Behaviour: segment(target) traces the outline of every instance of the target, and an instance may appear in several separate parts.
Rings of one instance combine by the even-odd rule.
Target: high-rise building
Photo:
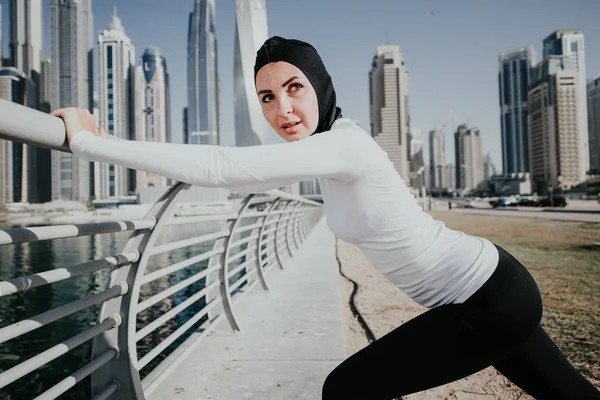
[[[0,3],[0,67],[4,66],[3,65],[3,49],[2,26],[2,6]]]
[[[586,101],[586,78],[585,57],[584,34],[579,30],[557,30],[544,39],[543,44],[543,54],[544,58],[551,56],[565,56],[569,61],[568,65],[577,72],[577,89],[579,98],[578,102],[581,106],[578,109],[576,117],[579,140],[579,154],[580,158],[579,167],[579,176],[581,181],[585,180],[586,173],[589,169],[590,162],[589,157],[589,138]]]
[[[30,95],[35,92],[35,96],[41,96],[43,44],[42,4],[40,0],[10,0],[10,38],[9,42],[10,56],[10,65],[23,74],[24,83]],[[21,202],[40,202],[49,200],[50,196],[50,150],[40,148],[30,145],[15,144],[15,153],[12,158],[19,161],[15,166],[14,174],[20,176],[20,180],[14,184],[21,186],[16,195]],[[49,107],[43,107],[40,99],[29,98],[25,101],[30,106],[46,111]],[[25,104],[21,100],[19,104]]]
[[[456,183],[456,168],[454,163],[448,163],[443,167],[444,175],[444,180],[445,184],[444,188],[453,189],[453,190],[457,188]]]
[[[92,4],[90,0],[51,0],[51,23],[52,73],[52,108],[77,107],[93,110],[93,46],[94,42]],[[93,180],[91,175],[90,162],[77,158],[73,158],[72,154],[52,151],[52,199],[74,200],[87,202],[93,189]]]
[[[189,132],[187,127],[188,119],[187,114],[188,108],[186,107],[184,107],[183,112],[183,125],[182,123],[183,129],[183,143],[185,144],[189,144]]]
[[[9,45],[10,51],[11,65],[20,71],[24,73],[26,77],[31,78],[37,82],[39,72],[43,55],[43,40],[42,7],[41,0],[11,0],[10,5],[10,41]]]
[[[167,106],[169,97],[168,78],[166,61],[157,47],[153,46],[146,49],[141,58],[141,64],[136,68],[135,101],[135,128],[137,141],[169,142],[168,129],[170,122],[170,115]],[[167,178],[142,171],[136,171],[136,183],[137,189],[148,187],[166,187],[168,183]]]
[[[262,112],[260,104],[257,98],[254,82],[254,64],[257,51],[268,38],[267,14],[265,0],[236,0],[236,22],[234,52],[234,99],[236,146],[252,146],[266,143],[270,128]]]
[[[30,165],[29,161],[34,154],[33,147],[20,143],[0,139],[0,202],[29,202],[29,190]],[[13,67],[2,67],[0,70],[0,98],[6,100],[14,102],[25,106],[38,109],[36,84],[22,72]]]
[[[40,77],[39,102],[40,110],[44,112],[49,113],[52,109],[52,83],[51,79],[52,69],[52,62],[50,58],[46,58],[41,61]]]
[[[585,103],[580,103],[578,71],[573,67],[573,62],[571,58],[563,56],[549,56],[533,68],[533,82],[529,92],[529,126],[531,149],[531,177],[535,192],[545,193],[551,188],[568,188],[578,184],[585,180],[585,173],[581,168],[582,159],[581,154],[582,149],[579,142],[581,138],[578,117],[581,108],[585,108]]]
[[[372,62],[372,68],[369,74],[370,88],[371,133],[375,140],[388,155],[402,179],[406,182],[410,182],[408,153],[409,155],[408,140],[409,128],[406,103],[407,95],[407,72],[399,46],[393,45],[383,45],[378,47]]]
[[[463,124],[458,126],[455,136],[455,151],[456,173],[456,188],[467,190],[474,190],[480,187],[484,179],[484,170],[483,159],[482,142],[479,129],[473,127],[469,128]]]
[[[444,188],[449,186],[444,169],[446,164],[445,153],[446,152],[445,145],[445,139],[444,132],[439,129],[429,131],[429,149],[430,163],[429,168],[430,172],[429,174],[430,180],[429,184],[431,188],[438,189]]]
[[[498,76],[500,107],[502,158],[504,173],[530,172],[529,148],[528,119],[527,114],[528,110],[527,101],[528,88],[531,83],[531,70],[535,61],[535,54],[532,46],[522,48],[501,53],[499,57],[499,72]]]
[[[215,26],[215,0],[194,0],[194,11],[189,15],[187,71],[188,101],[187,119],[188,139],[190,144],[220,144],[219,129],[219,103],[217,63],[217,44]]]
[[[103,127],[108,134],[123,139],[134,139],[133,91],[134,79],[135,51],[130,39],[127,35],[115,9],[109,25],[99,34],[98,41],[99,98],[99,125]],[[111,197],[128,195],[130,190],[129,170],[121,166],[105,163],[94,163],[95,180],[95,195],[97,199],[105,199]]]
[[[425,170],[425,166],[423,152],[423,142],[419,136],[411,137],[410,146],[410,160],[411,180],[410,185],[415,188],[421,188],[426,185],[424,170]]]
[[[590,150],[589,154],[590,160],[590,172],[595,175],[600,175],[600,75],[587,83],[587,100],[588,120],[589,136]]]
[[[496,168],[492,158],[491,153],[488,152],[485,156],[483,161],[484,171],[483,176],[484,182],[486,182],[490,181],[491,177],[497,174]]]

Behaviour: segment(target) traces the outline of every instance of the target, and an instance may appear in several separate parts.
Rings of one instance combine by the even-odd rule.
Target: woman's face
[[[268,122],[278,135],[288,142],[300,140],[311,135],[317,129],[319,118],[318,102],[316,92],[309,81],[300,69],[287,62],[274,62],[266,65],[260,69],[256,77],[256,89],[263,113]]]

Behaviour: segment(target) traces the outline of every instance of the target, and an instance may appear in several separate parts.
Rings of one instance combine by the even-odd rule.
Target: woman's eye
[[[298,83],[294,83],[289,86],[291,92],[292,91],[296,91],[304,86],[301,85],[303,84]]]
[[[273,95],[269,94],[265,95],[262,99],[263,103],[267,103],[271,101],[273,99]]]

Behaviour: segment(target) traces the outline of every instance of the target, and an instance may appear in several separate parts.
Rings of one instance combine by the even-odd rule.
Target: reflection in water
[[[0,281],[72,265],[120,253],[132,233],[117,233],[4,246],[0,246]],[[0,328],[101,291],[107,288],[110,270],[103,270],[0,298]],[[0,371],[5,371],[41,352],[95,325],[98,317],[99,305],[79,312],[0,345]],[[51,387],[90,361],[92,341],[88,341],[55,361],[0,390],[0,400],[30,399]],[[183,312],[140,340],[137,347],[138,358],[142,357],[205,306],[205,299],[201,298]],[[204,278],[140,313],[137,318],[137,329],[144,327],[203,288],[206,282]],[[160,278],[140,287],[140,302],[190,277],[206,268],[208,261],[203,261],[172,274]],[[148,267],[150,271],[171,265],[212,249],[213,241],[150,257]],[[157,244],[193,237],[221,229],[221,223],[212,223],[199,226],[180,226],[165,228]],[[65,399],[90,399],[90,381],[88,377],[60,398]],[[195,330],[190,328],[189,332],[174,343],[162,354],[141,371],[143,377]],[[195,328],[204,322],[204,318],[195,324]]]

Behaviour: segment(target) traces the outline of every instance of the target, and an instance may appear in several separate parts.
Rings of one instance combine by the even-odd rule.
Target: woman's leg
[[[401,396],[439,386],[463,378],[489,366],[508,354],[509,350],[498,341],[486,341],[475,331],[462,321],[463,305],[446,305],[428,311],[409,321],[351,356],[329,374],[323,386],[322,400],[390,400]]]
[[[590,386],[556,350],[554,345],[541,329],[542,304],[540,293],[534,280],[526,269],[513,257],[499,247],[500,257],[498,267],[490,279],[463,304],[447,305],[432,309],[409,321],[347,359],[328,376],[323,387],[323,400],[388,400],[435,387],[463,378],[489,366],[494,365],[517,385],[543,399],[546,393],[565,393],[579,399],[596,399],[598,394]]]
[[[506,358],[493,365],[506,377],[536,399],[554,399],[593,400],[600,399],[600,392],[581,374],[574,368],[547,334],[540,325],[524,345]]]

